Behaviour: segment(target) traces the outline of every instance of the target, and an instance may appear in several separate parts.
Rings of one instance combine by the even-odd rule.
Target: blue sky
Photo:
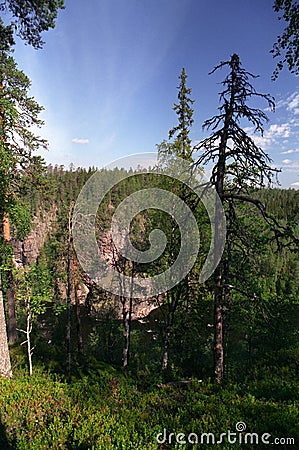
[[[271,81],[271,75],[276,63],[269,52],[283,26],[272,9],[273,0],[66,0],[66,9],[60,12],[56,28],[44,34],[46,44],[43,49],[37,51],[19,41],[14,54],[19,65],[32,80],[32,94],[46,108],[42,115],[46,123],[40,132],[49,142],[49,151],[43,154],[48,163],[68,165],[72,162],[77,166],[93,165],[100,167],[122,156],[134,153],[155,151],[155,145],[168,138],[168,132],[176,123],[176,115],[172,109],[177,95],[178,76],[184,66],[189,76],[188,83],[194,100],[195,120],[191,135],[192,140],[197,141],[208,135],[201,130],[203,121],[216,113],[218,105],[219,82],[224,78],[226,71],[208,76],[209,71],[222,60],[229,59],[231,54],[238,53],[245,68],[260,76],[255,82],[256,90],[274,95],[277,104],[276,113],[269,112],[269,122],[265,128],[264,138],[257,137],[257,141],[273,160],[273,166],[284,169],[279,178],[283,187],[299,188],[299,94],[298,79],[284,69],[276,82]]]

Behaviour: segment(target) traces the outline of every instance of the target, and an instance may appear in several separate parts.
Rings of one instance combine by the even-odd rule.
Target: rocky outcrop
[[[49,211],[43,211],[38,215],[34,217],[32,230],[24,241],[13,241],[14,255],[16,264],[18,267],[22,266],[26,264],[30,264],[36,260],[42,248],[49,233],[53,231],[56,222],[57,206],[53,206]]]
[[[57,218],[57,206],[52,206],[51,210],[41,212],[38,216],[34,217],[32,230],[24,241],[13,241],[14,255],[17,268],[35,262],[41,251],[47,238],[54,230],[57,225],[56,216]],[[102,291],[85,275],[77,277],[80,279],[77,287],[76,296],[80,305],[86,305],[90,298],[92,305],[93,314],[100,316],[106,313],[113,308],[116,313],[116,317],[122,319],[122,306],[120,300],[117,296],[108,294]],[[113,246],[111,232],[102,234],[99,244],[102,254],[108,265],[114,267],[118,265],[119,257]],[[134,320],[146,317],[150,312],[158,307],[157,299],[151,298],[146,298],[142,299],[133,299],[132,318]],[[61,298],[66,298],[66,284],[59,281],[58,288]],[[71,300],[72,305],[76,302],[74,291],[72,289]]]

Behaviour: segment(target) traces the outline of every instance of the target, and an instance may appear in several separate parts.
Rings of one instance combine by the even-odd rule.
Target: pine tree
[[[298,75],[299,73],[299,3],[295,0],[275,0],[273,8],[275,12],[279,13],[282,12],[282,16],[278,17],[280,21],[282,17],[287,24],[282,34],[277,37],[277,41],[273,46],[272,53],[274,58],[280,58],[274,71],[272,76],[272,80],[276,80],[280,72],[286,64],[291,73]]]
[[[1,277],[1,272],[0,274],[0,376],[10,378],[12,375],[11,365],[8,344],[6,325],[3,295]]]
[[[55,27],[55,21],[56,21],[59,9],[64,9],[64,0],[3,0],[0,5],[0,11],[4,12],[8,12],[13,15],[14,19],[9,28],[0,28],[1,43],[2,42],[12,39],[12,30],[15,30],[17,35],[27,42],[30,45],[37,49],[42,47],[44,43],[41,37],[41,33]]]
[[[33,133],[31,127],[40,127],[43,123],[38,116],[42,109],[33,98],[29,96],[30,80],[23,72],[19,70],[6,43],[1,46],[0,55],[0,143],[1,171],[0,196],[0,216],[2,223],[3,238],[7,248],[7,255],[11,254],[10,248],[10,214],[18,202],[18,184],[21,171],[28,169],[32,160],[32,152],[41,147],[46,148],[46,141]],[[9,340],[12,344],[17,339],[15,305],[15,296],[12,272],[13,261],[8,256],[6,271],[8,311],[9,322],[8,324]],[[10,27],[6,27],[5,36],[9,35]],[[5,28],[1,23],[1,31]]]

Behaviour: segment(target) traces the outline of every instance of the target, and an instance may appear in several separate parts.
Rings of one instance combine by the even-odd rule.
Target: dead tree
[[[215,187],[227,216],[237,201],[254,204],[261,213],[266,222],[277,238],[287,235],[287,228],[279,225],[275,218],[268,214],[264,205],[258,200],[251,196],[253,188],[260,188],[270,186],[276,171],[271,166],[271,161],[268,156],[245,131],[241,126],[246,119],[252,127],[254,132],[263,133],[263,126],[268,119],[265,113],[261,110],[247,104],[252,100],[265,100],[270,109],[274,110],[274,100],[271,96],[258,93],[249,81],[257,77],[243,69],[238,55],[234,54],[229,61],[221,62],[211,73],[224,68],[229,68],[229,73],[222,83],[224,89],[220,94],[220,101],[219,114],[205,121],[203,125],[203,129],[212,130],[212,134],[195,146],[195,150],[202,152],[195,164],[201,166],[213,163],[210,181],[210,185]],[[227,241],[225,253],[214,273],[214,374],[215,382],[219,384],[223,382],[225,362],[224,357],[224,321],[226,308],[227,292],[225,286],[229,284],[230,251],[226,251],[231,245]],[[221,233],[216,210],[215,233],[215,247]]]

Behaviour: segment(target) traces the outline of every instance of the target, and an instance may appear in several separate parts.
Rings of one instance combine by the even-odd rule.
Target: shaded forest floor
[[[115,368],[98,362],[90,369],[86,368],[69,379],[37,367],[32,377],[28,377],[23,369],[18,368],[12,380],[0,379],[0,410],[1,416],[0,449],[61,449],[146,450],[164,448],[177,448],[182,449],[197,448],[206,449],[211,448],[228,449],[243,448],[258,449],[266,446],[260,441],[263,434],[267,433],[266,439],[271,443],[277,438],[281,439],[277,448],[295,448],[299,441],[298,404],[294,400],[299,393],[295,364],[284,367],[259,367],[258,373],[253,371],[240,383],[230,384],[222,388],[214,385],[208,380],[201,382],[195,381],[183,387],[158,387],[158,381],[152,373],[141,377],[130,375],[124,376]],[[237,435],[231,435],[230,439],[238,438],[235,443],[229,443],[226,436],[217,444],[221,434],[229,431]],[[236,425],[239,421],[246,423],[246,431],[236,433]],[[260,442],[249,440],[257,437],[247,437],[249,443],[245,444],[246,432],[257,434]],[[214,433],[215,446],[212,435],[208,436],[202,433]],[[295,439],[287,443],[287,438]],[[184,432],[185,437],[177,435]]]

